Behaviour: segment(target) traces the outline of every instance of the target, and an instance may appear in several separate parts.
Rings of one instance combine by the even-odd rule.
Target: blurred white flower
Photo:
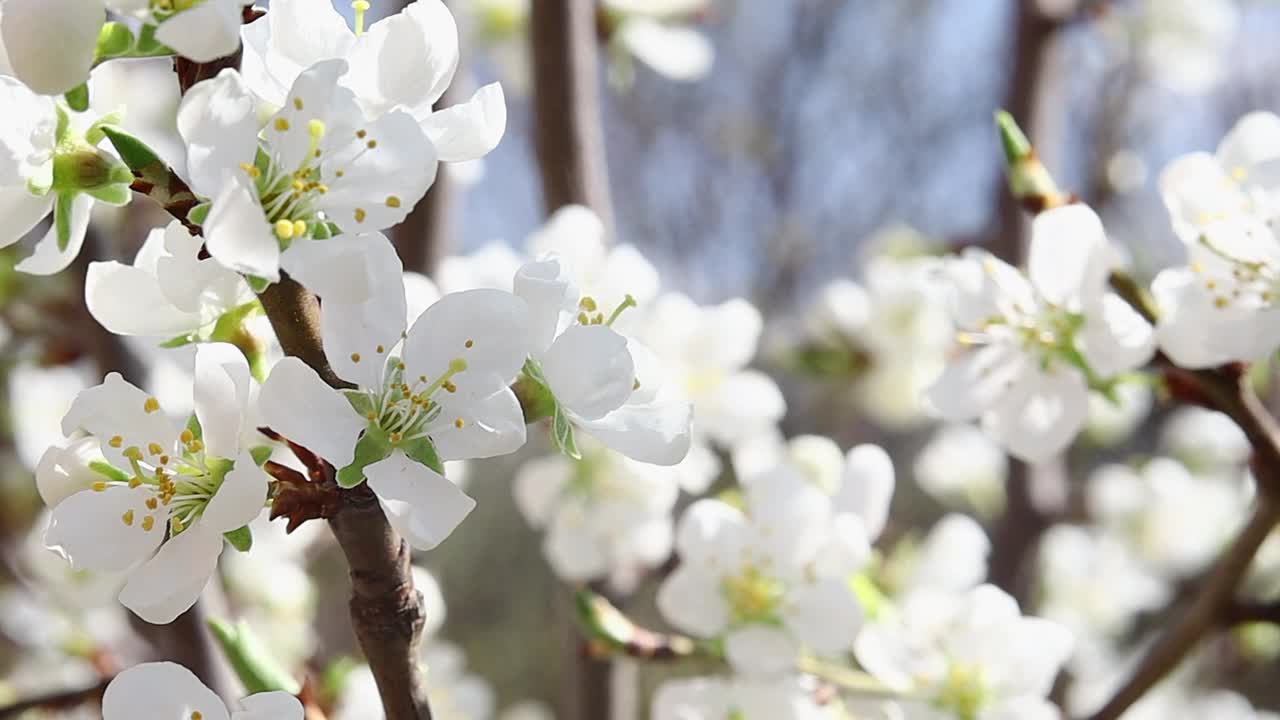
[[[1021,720],[1059,719],[1060,714],[1046,698],[1060,669],[1071,653],[1072,637],[1066,629],[1050,621],[1022,615],[1015,600],[992,585],[982,585],[963,595],[925,591],[914,593],[904,599],[897,613],[887,613],[864,629],[857,639],[856,652],[859,663],[881,682],[895,690],[920,698],[919,707],[931,707],[964,718],[1017,718]],[[908,710],[908,717],[916,718],[916,710]]]
[[[702,500],[693,504],[680,520],[675,539],[681,565],[660,586],[656,602],[664,617],[680,630],[702,638],[723,637],[726,657],[737,671],[755,676],[783,675],[792,670],[802,648],[826,657],[848,652],[862,623],[862,611],[845,581],[870,558],[867,524],[852,513],[834,513],[830,496],[787,467],[782,468],[745,486],[747,514],[718,500]]]
[[[1160,431],[1160,444],[1163,449],[1195,472],[1209,474],[1223,472],[1230,474],[1238,471],[1245,466],[1252,451],[1248,439],[1232,419],[1222,413],[1193,406],[1184,406],[1171,413]]]
[[[1113,446],[1128,440],[1148,416],[1154,403],[1153,395],[1149,386],[1139,382],[1125,382],[1114,385],[1114,401],[1096,392],[1089,394],[1088,417],[1084,433],[1093,442],[1103,446]]]
[[[835,703],[824,705],[815,700],[816,689],[808,679],[790,676],[771,679],[707,677],[666,681],[659,687],[654,697],[651,720],[836,720],[843,717]]]
[[[644,570],[661,565],[671,553],[673,526],[671,514],[679,492],[678,477],[673,469],[637,462],[608,449],[587,445],[579,462],[559,455],[536,458],[525,463],[515,475],[514,491],[517,505],[528,523],[545,532],[543,551],[557,575],[569,583],[608,578],[617,589],[632,589]]]
[[[93,372],[87,364],[63,365],[44,367],[22,363],[14,366],[8,373],[9,412],[14,444],[19,460],[28,468],[36,468],[49,447],[61,444],[65,440],[61,428],[61,420],[78,394],[91,385]]]
[[[1196,476],[1175,460],[1157,457],[1149,461],[1139,471],[1123,465],[1106,465],[1096,470],[1088,480],[1086,499],[1090,517],[1103,529],[1124,539],[1147,567],[1162,576],[1172,578],[1189,576],[1201,570],[1210,562],[1243,522],[1249,500],[1249,492],[1242,479]]]
[[[1001,448],[976,426],[965,424],[948,424],[939,428],[917,455],[914,466],[915,478],[920,487],[940,502],[950,506],[958,505],[970,508],[983,517],[994,517],[1003,511],[1005,500],[1005,483],[1008,470],[1008,457]]]
[[[1228,51],[1239,26],[1240,12],[1233,0],[1142,0],[1135,4],[1132,16],[1128,18],[1138,59],[1150,74],[1172,89],[1189,94],[1204,92],[1216,84],[1226,70]]]
[[[1152,327],[1106,285],[1115,253],[1096,214],[1087,206],[1075,204],[1040,213],[1033,222],[1028,271],[1025,275],[983,251],[971,248],[945,267],[952,294],[952,314],[957,326],[958,351],[929,392],[931,404],[949,421],[980,418],[984,429],[1014,455],[1029,462],[1039,462],[1066,448],[1085,424],[1090,381],[1102,382],[1145,363],[1155,349]]]

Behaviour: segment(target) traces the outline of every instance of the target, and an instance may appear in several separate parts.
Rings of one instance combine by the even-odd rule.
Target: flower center
[[[457,393],[457,386],[452,379],[469,366],[463,357],[454,357],[443,373],[433,380],[422,374],[410,383],[404,380],[405,363],[397,357],[389,357],[386,361],[379,387],[365,390],[370,405],[364,416],[370,423],[383,431],[393,445],[427,437],[441,413],[441,405],[433,398],[438,392]],[[464,420],[456,417],[453,422],[458,429],[463,428]],[[350,359],[358,364],[362,359],[358,353],[353,353]],[[387,349],[380,344],[374,351],[381,356]],[[463,343],[468,350],[475,345],[472,339]]]
[[[738,574],[726,577],[722,581],[721,589],[730,608],[731,619],[734,624],[773,623],[777,620],[776,614],[785,594],[785,585],[780,581],[768,575],[757,565],[749,563],[742,567]]]
[[[1204,286],[1214,297],[1214,305],[1221,310],[1231,306],[1255,309],[1261,309],[1274,305],[1280,294],[1280,268],[1262,260],[1237,257],[1231,250],[1215,242],[1209,233],[1205,231],[1198,239],[1199,244],[1211,253],[1211,257],[1190,264],[1190,268],[1200,279]],[[1240,230],[1248,235],[1248,244],[1256,246],[1275,242],[1270,238],[1257,238],[1251,228]]]
[[[233,466],[232,461],[207,455],[201,441],[189,430],[183,430],[176,445],[168,450],[156,442],[148,442],[146,447],[130,446],[122,451],[129,464],[128,471],[102,461],[91,462],[90,468],[105,478],[92,484],[93,491],[102,492],[111,487],[125,487],[145,490],[139,494],[141,502],[121,515],[120,520],[124,525],[148,532],[168,525],[172,535],[177,535],[199,518]],[[154,398],[149,398],[145,406],[146,412],[155,412],[160,408]],[[108,439],[108,445],[118,449],[124,441],[119,434]]]
[[[583,296],[578,303],[579,312],[575,319],[579,325],[599,325],[612,326],[626,309],[639,305],[632,295],[627,294],[624,299],[612,312],[606,320],[604,313],[599,308],[597,301],[592,296]]]
[[[947,675],[934,701],[935,706],[953,712],[959,720],[975,720],[978,716],[979,711],[985,703],[986,691],[983,685],[981,669],[954,663],[949,667]]]

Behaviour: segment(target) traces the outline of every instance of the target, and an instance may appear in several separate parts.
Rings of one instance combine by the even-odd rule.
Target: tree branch
[[[0,707],[0,720],[17,720],[29,711],[38,710],[56,711],[73,709],[90,702],[99,702],[112,678],[104,678],[94,685],[70,690],[59,691],[19,701]]]

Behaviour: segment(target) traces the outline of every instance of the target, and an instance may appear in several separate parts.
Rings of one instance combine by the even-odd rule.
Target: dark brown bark
[[[612,210],[609,192],[604,136],[600,118],[598,54],[594,3],[590,0],[533,0],[531,20],[531,41],[534,90],[535,146],[542,183],[544,205],[548,213],[568,204],[581,204],[592,208],[611,228]]]

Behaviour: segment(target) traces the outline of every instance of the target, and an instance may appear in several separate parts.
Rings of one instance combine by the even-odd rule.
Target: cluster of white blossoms
[[[20,636],[40,672],[78,678],[92,673],[88,650],[60,669],[49,647],[90,646],[122,632],[120,619],[86,614],[89,605],[157,624],[175,621],[219,578],[247,627],[291,670],[307,665],[321,645],[310,631],[326,591],[307,570],[329,515],[285,508],[295,478],[331,498],[374,501],[415,552],[442,545],[476,508],[457,463],[520,454],[510,493],[556,577],[582,591],[624,598],[653,588],[657,606],[672,651],[708,662],[660,685],[650,703],[653,720],[1052,720],[1064,716],[1049,694],[1064,669],[1076,679],[1063,701],[1072,713],[1090,713],[1113,689],[1145,620],[1203,575],[1240,529],[1257,497],[1247,438],[1226,415],[1191,407],[1168,415],[1155,455],[1071,470],[1082,482],[1021,473],[1081,445],[1111,446],[1135,433],[1162,394],[1142,374],[1151,364],[1228,374],[1280,347],[1280,117],[1246,115],[1216,151],[1178,158],[1162,175],[1159,188],[1188,257],[1144,287],[1124,273],[1121,251],[1086,204],[1058,203],[1035,216],[1024,268],[976,247],[943,256],[902,230],[876,241],[859,274],[818,287],[812,305],[760,353],[769,317],[745,298],[694,298],[663,284],[656,264],[584,206],[561,207],[516,250],[500,241],[442,261],[431,279],[408,271],[386,233],[406,219],[434,182],[440,164],[478,161],[506,132],[507,103],[497,82],[450,107],[440,107],[459,65],[458,25],[441,0],[417,0],[366,28],[367,1],[353,1],[353,27],[329,0],[273,0],[265,14],[237,0],[0,0],[0,248],[39,234],[18,272],[48,276],[69,267],[83,248],[94,204],[122,205],[141,192],[174,217],[139,234],[132,263],[100,258],[84,264],[84,306],[101,327],[145,347],[149,376],[83,381],[83,366],[38,369],[28,360],[9,375],[15,441],[47,509],[20,564],[41,590],[0,594],[0,632]],[[251,695],[231,709],[182,666],[155,662],[119,672],[102,697],[103,717],[303,718],[295,686]],[[607,0],[599,18],[609,51],[629,54],[671,78],[694,80],[709,70],[711,49],[687,22],[709,11],[706,0]],[[171,110],[173,148],[148,146],[103,99],[105,62],[175,55],[205,63],[239,51],[240,63],[188,77]],[[528,703],[499,712],[496,691],[468,668],[462,649],[440,640],[444,595],[427,572],[414,568],[429,622],[419,655],[435,716],[448,720],[530,720],[550,713]],[[882,430],[931,430],[909,462],[865,425],[828,438],[789,408],[770,364],[840,385],[827,399],[855,407]],[[1133,711],[1156,717],[1265,717],[1236,694],[1203,692],[1201,679],[1179,675]],[[1013,596],[1003,512],[1018,501],[1046,517],[1047,533],[1025,540],[1036,592]],[[335,719],[380,716],[374,672],[360,665],[324,700]],[[1262,603],[1280,594],[1280,537],[1265,541],[1241,594]],[[273,296],[307,290],[307,327],[324,353],[298,352]],[[509,34],[525,22],[526,3],[472,2],[484,34]],[[593,650],[627,645],[604,621],[587,629]],[[1242,631],[1239,645],[1280,656],[1280,640]]]

